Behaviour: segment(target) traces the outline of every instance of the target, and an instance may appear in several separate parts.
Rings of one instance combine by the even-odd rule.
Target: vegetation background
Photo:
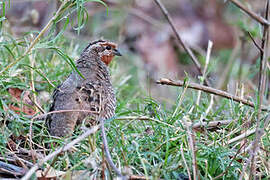
[[[45,162],[46,157],[80,136],[85,131],[78,127],[72,136],[66,139],[57,139],[50,136],[44,122],[40,116],[48,111],[50,104],[50,97],[55,87],[63,81],[75,68],[74,63],[82,50],[90,41],[102,38],[117,42],[123,56],[116,58],[110,66],[111,74],[117,97],[116,118],[105,121],[110,151],[114,161],[119,169],[131,179],[270,179],[270,138],[268,108],[270,103],[269,88],[269,50],[267,4],[268,0],[229,0],[225,1],[215,0],[178,0],[162,1],[174,23],[171,27],[158,5],[158,0],[1,0],[0,5],[0,177],[22,178],[35,163],[40,162],[39,170],[32,175],[33,178],[46,179],[58,177],[62,179],[111,179],[117,176],[105,160],[100,132],[98,131]],[[172,29],[176,29],[184,43],[193,53],[201,67],[196,66]],[[161,78],[166,82],[179,79],[184,81],[183,87],[164,86],[156,83]],[[203,89],[204,80],[208,80],[208,86],[213,87],[212,91]],[[221,92],[216,89],[228,92],[229,98],[220,97]],[[190,82],[196,83],[199,88],[190,88]]]

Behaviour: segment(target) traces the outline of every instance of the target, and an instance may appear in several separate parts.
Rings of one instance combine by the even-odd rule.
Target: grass
[[[175,87],[151,86],[146,82],[142,82],[141,75],[143,71],[139,68],[136,61],[139,57],[134,53],[126,51],[124,57],[115,59],[111,67],[112,80],[116,91],[117,99],[116,117],[105,122],[110,150],[114,161],[124,174],[130,172],[135,175],[139,175],[152,179],[173,179],[188,177],[188,172],[192,173],[192,152],[190,146],[189,134],[185,121],[192,124],[203,122],[207,122],[227,120],[232,120],[230,124],[219,126],[212,130],[208,125],[197,131],[192,130],[196,148],[195,152],[199,179],[211,179],[225,173],[219,179],[239,179],[249,158],[249,153],[245,150],[254,138],[255,134],[243,138],[233,143],[229,143],[231,139],[238,137],[255,128],[256,110],[227,99],[216,99],[208,114],[205,114],[210,104],[210,94],[202,93],[200,104],[196,105],[198,91]],[[54,31],[49,32],[48,36],[41,38],[33,48],[30,55],[21,57],[37,32],[30,32],[22,37],[15,37],[7,32],[1,22],[0,63],[1,70],[18,58],[23,58],[0,75],[0,121],[1,125],[0,136],[0,156],[4,158],[17,158],[14,154],[35,164],[36,160],[29,155],[22,154],[19,149],[32,150],[47,155],[80,135],[82,131],[79,126],[70,138],[64,139],[55,139],[50,136],[43,120],[35,120],[32,125],[33,135],[29,139],[29,133],[32,120],[23,113],[16,114],[8,105],[15,105],[19,107],[24,103],[22,94],[20,101],[16,102],[9,92],[9,88],[19,88],[25,92],[30,91],[31,96],[37,96],[39,103],[45,111],[49,111],[50,101],[47,96],[52,94],[54,88],[64,80],[74,68],[72,60],[77,59],[81,51],[85,46],[87,42],[79,43],[61,34],[55,38]],[[69,151],[63,153],[54,160],[46,163],[42,167],[51,166],[57,170],[65,172],[67,180],[70,176],[100,177],[102,170],[101,165],[103,161],[102,142],[99,131],[97,133],[82,141]],[[256,174],[264,179],[270,178],[269,166],[270,136],[269,127],[265,127],[265,133],[260,142],[261,146],[258,156]],[[163,101],[148,92],[149,88],[166,88],[173,98]],[[229,57],[230,50],[216,55],[215,60],[224,57]],[[110,178],[114,176],[110,168],[105,168],[105,177]],[[209,67],[214,71],[214,66],[223,66],[214,61]],[[80,15],[78,27],[83,27],[83,21]],[[12,139],[16,143],[16,147],[10,147]],[[35,91],[30,90],[34,83]],[[267,113],[262,113],[263,120]],[[82,4],[77,4],[80,10]],[[240,95],[241,89],[237,89]],[[56,27],[54,23],[52,29]]]

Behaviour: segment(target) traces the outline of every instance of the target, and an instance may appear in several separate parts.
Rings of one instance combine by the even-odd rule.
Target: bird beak
[[[117,49],[113,49],[113,54],[117,56],[122,56],[122,55]]]

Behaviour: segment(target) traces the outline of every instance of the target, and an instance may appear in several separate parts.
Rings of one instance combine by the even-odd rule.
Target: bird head
[[[98,40],[91,43],[85,48],[83,52],[86,53],[91,54],[98,55],[103,62],[107,65],[111,62],[114,56],[121,56],[121,53],[118,51],[117,46],[115,43],[103,40]]]

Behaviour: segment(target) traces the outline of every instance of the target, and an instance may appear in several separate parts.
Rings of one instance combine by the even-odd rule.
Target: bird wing
[[[89,116],[89,117],[87,122],[91,124],[95,124],[96,121],[98,121],[98,117],[103,109],[102,107],[103,97],[104,92],[102,87],[101,83],[97,82],[89,82],[82,84],[83,85],[77,87],[76,90],[77,95],[75,100],[80,104],[80,108],[84,110],[86,110],[89,112],[81,113],[79,118],[78,123],[81,123],[83,119],[87,116]]]

